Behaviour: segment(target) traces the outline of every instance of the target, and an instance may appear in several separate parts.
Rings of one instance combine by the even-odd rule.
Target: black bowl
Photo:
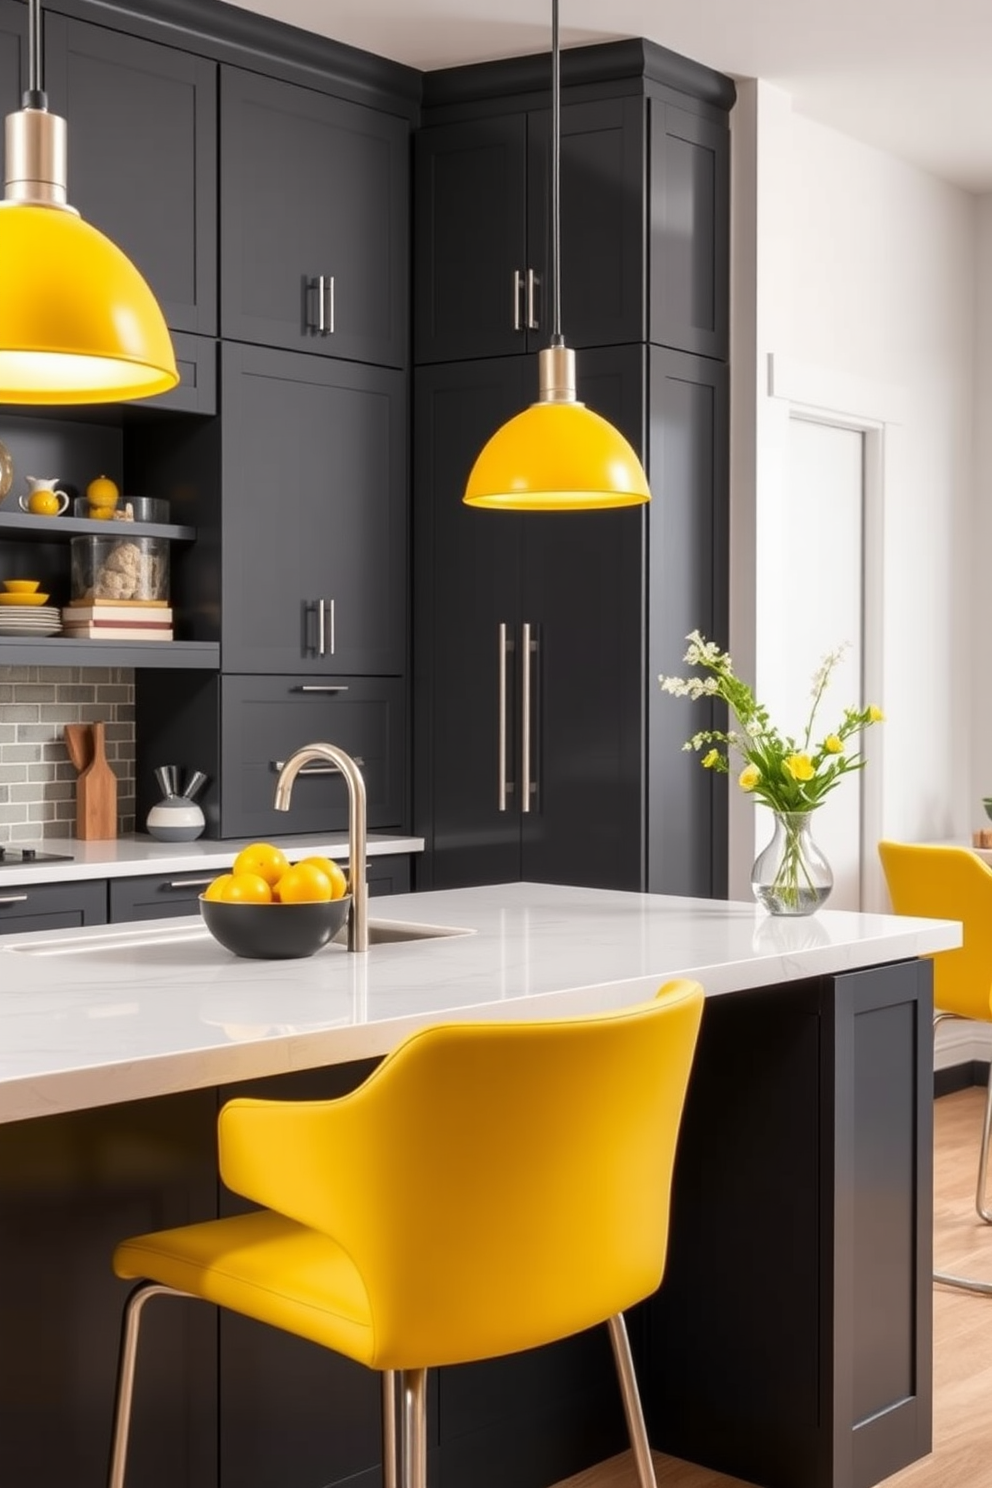
[[[201,895],[199,900],[202,917],[208,929],[217,941],[236,956],[253,959],[286,959],[309,957],[327,945],[346,922],[352,898],[347,895],[333,901],[292,904],[247,904],[210,900]]]
[[[986,814],[992,820],[992,798],[983,798],[983,803]]]

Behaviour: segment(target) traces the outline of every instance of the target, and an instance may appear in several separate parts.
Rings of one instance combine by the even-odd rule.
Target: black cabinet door
[[[302,670],[318,674],[401,674],[406,660],[407,454],[405,376],[399,371],[229,343],[222,352],[223,434],[222,666],[226,672],[286,674]]]
[[[428,841],[428,859],[415,865],[418,887],[452,888],[487,882],[515,881],[520,878],[520,832],[517,730],[522,518],[515,514],[468,508],[461,503],[466,481],[476,455],[496,428],[534,398],[530,359],[514,358],[423,368],[416,374],[415,512],[415,656],[413,698],[415,721],[415,822]]]
[[[643,887],[644,835],[641,770],[646,705],[642,645],[645,508],[565,514],[536,513],[523,516],[521,620],[531,625],[530,730],[519,746],[529,751],[531,786],[530,810],[521,814],[523,879],[635,890]],[[583,351],[578,359],[579,396],[621,430],[639,451],[643,446],[644,348],[634,346]]]
[[[541,110],[424,128],[416,138],[415,243],[415,359],[428,362],[507,354],[548,344],[552,325],[549,276],[550,168],[550,114]],[[644,101],[633,98],[564,105],[561,126],[562,322],[568,344],[586,346],[636,341],[644,326]]]
[[[0,97],[3,115],[21,108],[22,91],[26,83],[27,63],[27,7],[18,0],[0,0]],[[4,142],[0,137],[0,164],[4,159]]]
[[[649,412],[650,474],[655,495],[648,510],[651,585],[648,601],[646,691],[650,745],[648,757],[648,884],[650,892],[719,897],[726,894],[726,777],[701,768],[701,755],[681,748],[695,731],[726,725],[703,700],[687,705],[660,692],[657,674],[682,675],[685,639],[693,629],[726,645],[728,578],[728,367],[724,362],[651,347]]]
[[[504,355],[525,347],[527,252],[527,116],[521,113],[421,129],[414,139],[415,358],[422,363],[466,357]]]
[[[199,872],[182,872],[160,875],[143,875],[136,877],[117,878],[109,880],[109,923],[124,923],[147,919],[180,917],[199,913],[199,896],[220,870]]]
[[[50,12],[46,14],[46,82],[52,109],[67,117],[69,135],[68,199],[86,219],[116,242],[146,277],[173,330],[211,334],[217,330],[216,223],[217,219],[216,64],[185,52]]]
[[[406,757],[405,690],[403,680],[341,678],[316,688],[304,678],[226,676],[221,679],[221,837],[267,838],[288,833],[347,830],[349,793],[335,766],[320,762],[306,766],[296,778],[288,812],[275,811],[273,802],[277,772],[294,751],[318,740],[339,745],[359,763],[366,786],[369,829],[403,829],[406,815]]]
[[[729,130],[724,123],[716,123],[668,103],[652,100],[650,119],[651,284],[650,339],[654,343],[710,357],[727,358],[729,338]]]
[[[306,88],[226,66],[221,68],[221,324],[224,337],[392,366],[406,365],[408,343],[408,124],[401,119]]]
[[[107,885],[105,880],[96,880],[30,885],[5,885],[0,878],[0,934],[75,928],[87,925],[105,924],[107,920]]]
[[[644,268],[645,256],[645,100],[634,97],[568,104],[561,111],[561,274],[562,326],[566,342],[576,348],[634,343],[643,338],[646,324]],[[528,261],[537,271],[536,321],[527,338],[531,351],[550,343],[553,308],[549,299],[551,130],[549,111],[531,112],[528,122]]]

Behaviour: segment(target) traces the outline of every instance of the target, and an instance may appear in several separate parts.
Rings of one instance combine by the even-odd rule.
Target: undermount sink
[[[132,925],[102,934],[85,933],[56,940],[50,936],[0,946],[0,950],[42,956],[98,955],[104,957],[115,952],[127,953],[155,946],[173,946],[213,939],[204,924],[173,925],[157,923],[145,927]],[[473,929],[402,921],[370,920],[369,925],[369,948],[463,936],[475,933]],[[347,945],[347,924],[331,942],[328,949],[345,950]]]

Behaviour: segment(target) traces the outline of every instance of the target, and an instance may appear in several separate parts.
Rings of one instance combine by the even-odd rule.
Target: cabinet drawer
[[[198,897],[220,870],[210,871],[177,873],[112,879],[109,884],[109,919],[112,924],[151,918],[168,918],[199,913]]]
[[[290,833],[347,830],[348,798],[345,782],[330,766],[309,766],[295,780],[289,812],[277,812],[272,806],[278,769],[296,749],[320,740],[337,744],[358,760],[366,784],[369,829],[403,828],[405,813],[405,687],[400,679],[343,678],[316,685],[307,679],[228,676],[221,679],[221,837],[272,837]]]
[[[81,882],[5,886],[0,881],[0,934],[75,928],[107,923],[107,884],[104,879]]]

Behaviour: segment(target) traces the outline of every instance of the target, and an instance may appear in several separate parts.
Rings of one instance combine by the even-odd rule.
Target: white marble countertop
[[[0,893],[3,887],[104,878],[228,869],[239,850],[253,839],[219,840],[202,838],[189,843],[161,842],[141,833],[110,840],[86,841],[75,838],[50,839],[33,843],[10,843],[3,846],[18,850],[26,846],[45,852],[71,855],[70,860],[4,864],[0,871]],[[347,832],[283,836],[271,839],[293,860],[313,852],[346,862],[348,855]],[[383,833],[368,833],[367,856],[423,852],[423,837]]]
[[[8,936],[0,940],[0,1121],[10,1121],[384,1054],[410,1030],[441,1019],[517,1018],[564,1014],[624,1005],[651,996],[666,979],[683,975],[698,978],[710,996],[907,958],[960,945],[961,926],[954,922],[824,911],[800,920],[773,919],[750,904],[519,883],[507,885],[396,896],[373,900],[370,920],[444,926],[469,933],[415,942],[380,944],[359,955],[333,944],[310,959],[265,962],[236,959],[214,942],[197,917]]]

